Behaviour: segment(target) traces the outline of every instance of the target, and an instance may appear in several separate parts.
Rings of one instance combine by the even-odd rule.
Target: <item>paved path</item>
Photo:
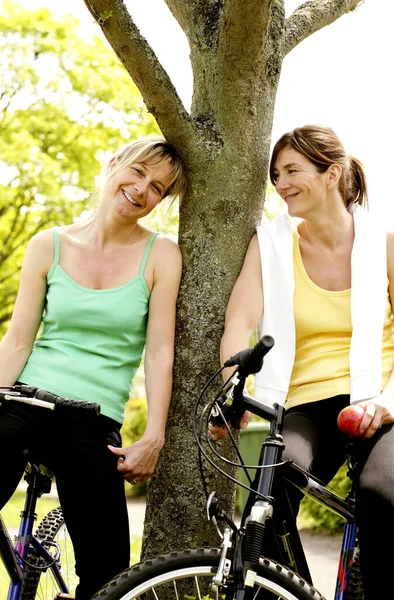
[[[314,534],[304,531],[301,536],[307,558],[315,587],[329,600],[333,600],[341,543],[341,535],[336,535],[332,536],[328,535]],[[145,510],[145,503],[144,499],[135,499],[128,502],[130,529],[132,535],[138,536],[142,536]]]
[[[301,532],[301,537],[310,568],[314,584],[319,591],[329,600],[334,599],[334,593],[340,553],[342,537],[341,535],[317,535],[306,532]]]

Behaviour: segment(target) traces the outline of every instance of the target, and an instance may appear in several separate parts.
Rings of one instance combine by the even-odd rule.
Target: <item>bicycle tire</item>
[[[361,573],[360,564],[359,551],[359,547],[360,546],[356,545],[353,561],[352,569],[349,583],[349,587],[347,600],[364,600],[364,591]]]
[[[74,555],[71,541],[64,520],[61,508],[59,507],[52,510],[44,517],[34,535],[39,539],[58,543],[61,551],[60,562],[62,575],[69,588],[68,593],[73,594],[78,581],[74,571]],[[46,569],[42,570],[45,565],[45,560],[36,555],[32,548],[28,555],[26,567],[24,573],[21,592],[21,600],[52,600],[56,597],[60,590],[54,579],[50,567]]]
[[[92,600],[131,600],[137,598],[162,600],[172,598],[187,598],[200,599],[205,597],[208,586],[218,567],[221,549],[191,549],[163,555],[136,565],[124,571],[109,582],[98,592],[93,596]],[[254,594],[260,588],[265,594],[257,597],[287,600],[324,600],[323,596],[313,587],[293,572],[273,561],[261,557],[257,571]],[[197,577],[204,578],[204,582],[197,582]],[[178,582],[182,589],[178,590]]]

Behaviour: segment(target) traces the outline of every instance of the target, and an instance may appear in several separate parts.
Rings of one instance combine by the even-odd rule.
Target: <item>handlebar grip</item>
[[[68,410],[77,411],[81,416],[83,412],[88,415],[94,415],[98,416],[100,413],[100,404],[89,402],[60,397],[45,390],[38,389],[35,394],[35,398],[51,403],[55,405],[55,410]]]
[[[238,369],[241,375],[246,377],[251,374],[257,373],[262,368],[264,356],[271,350],[274,345],[274,339],[270,336],[264,335],[254,347],[243,350],[234,355],[224,363],[224,367],[228,367],[238,365]]]
[[[89,402],[69,399],[65,398],[58,397],[55,403],[56,410],[60,409],[62,410],[64,409],[76,411],[82,416],[82,413],[93,416],[100,416],[100,405],[96,403]]]

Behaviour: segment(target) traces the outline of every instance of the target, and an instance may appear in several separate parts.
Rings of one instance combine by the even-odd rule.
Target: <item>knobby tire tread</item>
[[[105,585],[100,591],[95,594],[91,600],[120,600],[135,587],[156,577],[183,568],[200,567],[217,567],[219,562],[221,549],[212,549],[203,548],[180,551],[158,556],[129,568],[118,575]],[[299,577],[296,573],[269,559],[261,558],[257,571],[257,575],[276,583],[292,593],[298,600],[326,600],[312,585]]]
[[[43,519],[40,524],[35,533],[35,536],[41,540],[45,540],[52,541],[61,527],[64,523],[63,513],[60,507],[57,507],[49,512]],[[41,571],[27,565],[24,574],[21,592],[21,596],[20,600],[35,600],[37,589],[42,571]],[[30,551],[27,560],[30,564],[41,567],[45,564],[43,559],[35,555],[34,551]]]
[[[364,595],[362,579],[360,566],[359,547],[360,546],[356,545],[355,552],[353,559],[354,561],[352,566],[352,570],[349,584],[348,599],[346,600],[364,600]]]

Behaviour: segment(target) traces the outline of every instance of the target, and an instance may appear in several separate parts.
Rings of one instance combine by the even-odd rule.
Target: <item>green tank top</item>
[[[41,331],[24,369],[18,378],[21,382],[47,390],[58,395],[74,399],[96,402],[101,405],[101,413],[121,423],[124,419],[124,406],[128,399],[132,380],[140,362],[145,344],[148,309],[150,293],[144,278],[144,271],[153,241],[158,234],[154,232],[148,241],[138,275],[122,286],[103,290],[95,290],[83,287],[73,280],[59,265],[59,233],[54,229],[54,262],[47,276],[47,291]]]

